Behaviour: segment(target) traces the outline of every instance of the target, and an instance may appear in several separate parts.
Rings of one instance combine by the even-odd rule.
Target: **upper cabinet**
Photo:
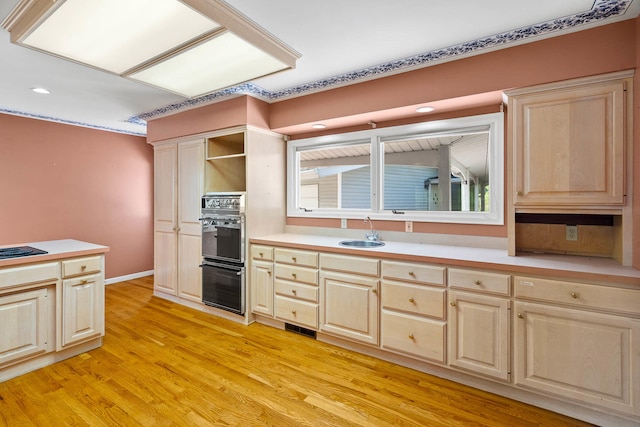
[[[625,201],[625,101],[627,81],[624,74],[617,74],[516,90],[506,93],[509,97],[510,135],[512,142],[512,153],[513,205],[518,206],[551,206],[596,207],[603,205],[622,205]]]

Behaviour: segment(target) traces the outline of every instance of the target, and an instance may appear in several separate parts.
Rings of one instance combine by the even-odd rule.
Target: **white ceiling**
[[[301,0],[226,0],[231,5],[302,54],[296,69],[253,81],[251,85],[244,85],[191,100],[104,72],[11,44],[6,30],[0,28],[0,112],[139,135],[147,134],[144,120],[247,93],[271,102],[413,69],[559,35],[636,17],[640,14],[640,0],[404,0],[325,0],[321,1]],[[0,21],[6,17],[19,0],[0,0]],[[40,95],[29,91],[33,87],[45,87],[52,92],[48,95]]]

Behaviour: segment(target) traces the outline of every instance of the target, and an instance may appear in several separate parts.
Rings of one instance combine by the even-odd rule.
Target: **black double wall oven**
[[[241,315],[245,314],[245,211],[244,207],[245,193],[224,193],[207,193],[202,198],[202,214],[201,218],[202,226],[202,298],[204,304]]]

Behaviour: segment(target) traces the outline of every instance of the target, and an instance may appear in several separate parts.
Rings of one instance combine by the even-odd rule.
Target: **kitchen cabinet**
[[[378,345],[379,341],[378,321],[379,317],[379,263],[378,259],[320,253],[321,304],[320,331],[366,344]]]
[[[640,290],[609,287],[603,300],[603,286],[519,276],[514,279],[516,300],[513,320],[515,327],[514,363],[515,385],[572,399],[587,405],[634,415],[640,415],[640,323],[638,311],[640,300]],[[626,315],[633,312],[634,318]]]
[[[316,252],[276,248],[274,252],[275,263],[274,267],[275,285],[275,317],[280,320],[297,325],[317,330],[318,324],[319,293],[318,288],[318,256]]]
[[[510,341],[509,337],[510,311],[510,275],[471,269],[448,268],[449,294],[448,323],[449,328],[448,353],[450,366],[504,381],[510,380]]]
[[[200,264],[201,260],[201,242],[200,203],[203,192],[204,154],[204,143],[202,139],[162,144],[154,146],[155,183],[154,248],[154,287],[156,291],[168,294],[190,301],[201,303],[202,292]]]
[[[273,309],[274,298],[273,285],[273,248],[259,245],[252,245],[250,251],[251,257],[250,277],[251,309],[253,313],[271,316],[274,314]]]
[[[439,363],[445,363],[446,347],[446,336],[445,305],[446,301],[445,276],[446,267],[383,260],[381,264],[382,276],[381,288],[381,347],[386,350]]]
[[[560,85],[549,85],[520,89],[508,92],[511,123],[511,137],[513,141],[513,175],[514,185],[513,202],[515,206],[567,206],[588,208],[603,205],[620,205],[624,204],[625,176],[624,172],[625,132],[625,94],[627,82],[621,78],[602,77],[572,82],[564,82]]]
[[[102,257],[95,257],[79,258],[62,262],[62,291],[60,308],[61,328],[57,345],[58,350],[97,337],[104,335],[104,287]]]

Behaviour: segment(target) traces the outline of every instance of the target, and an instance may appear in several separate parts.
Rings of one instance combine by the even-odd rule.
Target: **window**
[[[445,222],[503,224],[503,113],[485,115],[328,136],[288,142],[288,216],[339,218],[359,218],[366,216],[381,219]]]

